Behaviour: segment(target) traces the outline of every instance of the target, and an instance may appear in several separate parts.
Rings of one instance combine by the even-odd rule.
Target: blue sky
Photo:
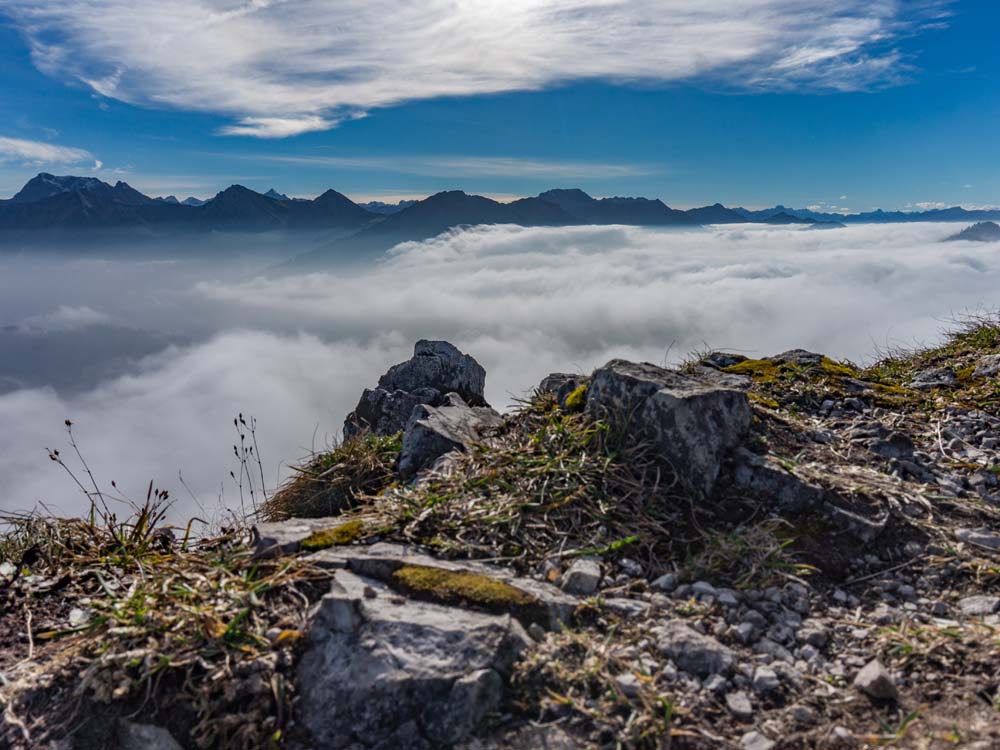
[[[706,204],[822,206],[854,209],[1000,205],[1000,93],[995,39],[1000,7],[989,0],[703,0],[693,9],[687,0],[434,0],[404,5],[386,0],[231,1],[227,0],[0,0],[0,196],[8,197],[38,170],[126,180],[146,193],[208,196],[233,183],[309,197],[331,186],[357,199],[412,197],[452,188],[502,197],[528,195],[553,186],[579,186],[596,195],[647,195],[681,207]]]

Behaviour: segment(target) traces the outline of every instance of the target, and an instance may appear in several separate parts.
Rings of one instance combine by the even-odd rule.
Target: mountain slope
[[[595,199],[580,189],[554,189],[542,193],[537,197],[541,200],[558,206],[583,224],[621,224],[650,226],[673,225],[693,225],[698,223],[685,212],[673,209],[667,206],[659,199],[618,197]]]
[[[735,210],[726,207],[719,203],[712,204],[714,205],[690,209],[685,212],[691,219],[700,224],[709,224],[742,223],[748,221],[747,217]]]

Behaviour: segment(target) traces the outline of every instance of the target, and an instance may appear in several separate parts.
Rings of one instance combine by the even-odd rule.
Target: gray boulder
[[[337,750],[354,746],[410,748],[449,747],[469,737],[486,717],[499,708],[513,663],[531,641],[518,622],[508,615],[494,615],[407,599],[380,582],[339,570],[331,593],[322,598],[315,608],[308,635],[308,644],[296,670],[301,722],[315,746]]]
[[[468,404],[475,406],[487,406],[484,395],[486,370],[472,357],[464,354],[448,342],[422,340],[417,342],[411,359],[390,368],[379,380],[376,388],[365,390],[356,408],[345,420],[344,439],[350,439],[367,430],[379,435],[390,435],[403,430],[414,408],[419,405],[441,405],[447,393],[457,393]]]
[[[465,451],[468,446],[480,441],[489,429],[497,427],[501,421],[500,414],[488,407],[471,407],[465,404],[457,394],[448,394],[445,404],[440,407],[421,405],[415,407],[406,425],[403,436],[398,469],[402,478],[410,478],[422,470],[429,468],[441,457],[453,451]]]
[[[620,360],[613,360],[593,373],[588,389],[587,412],[595,418],[606,420],[615,428],[627,429],[635,436],[651,441],[661,455],[673,468],[681,482],[693,491],[706,495],[710,493],[719,475],[724,456],[742,441],[750,426],[751,410],[746,393],[734,388],[722,386],[708,378],[688,375],[649,364],[638,364]]]
[[[423,388],[411,393],[400,390],[389,391],[381,388],[364,390],[357,406],[344,422],[344,439],[351,439],[362,432],[367,431],[382,436],[395,434],[402,429],[416,406],[422,404],[435,404],[440,402],[442,395],[439,391],[429,388]]]
[[[681,620],[671,620],[654,630],[659,650],[674,661],[677,667],[691,674],[701,677],[705,677],[715,674],[729,672],[735,661],[735,655],[731,650],[710,636],[699,633]]]
[[[484,394],[486,372],[484,368],[472,357],[463,353],[449,342],[421,340],[416,343],[413,357],[409,360],[391,367],[379,380],[378,387],[389,391],[398,390],[412,392],[422,388],[432,388],[442,393],[454,392],[459,394],[465,402],[475,406],[486,405]]]

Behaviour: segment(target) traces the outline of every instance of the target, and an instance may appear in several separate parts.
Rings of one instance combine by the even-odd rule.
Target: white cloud
[[[60,146],[44,142],[0,136],[0,162],[15,162],[33,165],[59,164],[64,165],[79,164],[90,161],[100,164],[88,151],[77,148]]]
[[[17,327],[24,332],[43,332],[77,330],[87,327],[111,322],[111,318],[107,314],[86,305],[77,306],[59,305],[54,311],[40,315],[25,317]]]
[[[705,0],[694,5],[686,0],[431,0],[414,4],[389,0],[257,0],[243,4],[222,0],[5,0],[5,9],[29,40],[36,65],[48,74],[75,77],[103,96],[139,104],[220,113],[238,120],[222,132],[235,135],[281,137],[328,127],[370,109],[425,98],[539,89],[572,80],[664,82],[705,78],[727,86],[774,89],[811,87],[850,91],[899,81],[910,65],[893,45],[896,39],[946,15],[948,0],[908,4],[890,0]]]
[[[914,207],[923,211],[942,209],[949,207],[946,203],[934,201],[925,201],[912,204],[908,204],[908,207],[913,208]]]
[[[102,313],[146,327],[191,334],[199,342],[147,359],[136,371],[78,395],[60,395],[48,390],[24,390],[0,396],[0,505],[8,510],[46,499],[67,512],[80,511],[80,498],[45,456],[43,448],[61,446],[62,419],[73,418],[86,456],[98,475],[139,494],[151,477],[175,492],[180,517],[195,510],[176,478],[179,469],[203,503],[214,503],[221,485],[232,502],[232,417],[238,412],[257,415],[266,475],[272,484],[280,466],[298,458],[315,442],[338,435],[345,415],[388,366],[407,357],[416,338],[447,338],[476,357],[487,369],[487,397],[502,408],[553,371],[588,371],[614,356],[661,363],[709,346],[765,356],[798,346],[858,360],[872,356],[878,346],[934,341],[948,316],[971,308],[1000,306],[1000,245],[940,242],[958,229],[954,224],[852,225],[829,231],[742,224],[680,231],[619,227],[526,228],[482,227],[400,246],[369,268],[285,278],[201,281],[228,272],[181,260],[173,267],[141,267],[132,259],[73,263],[63,287],[54,286],[46,262],[65,269],[66,260],[6,259],[2,270],[20,296],[0,304],[32,305],[47,294],[59,299],[72,292],[74,307],[99,305]],[[129,296],[108,292],[134,288]],[[214,325],[215,336],[200,335]]]
[[[567,179],[599,178],[613,179],[654,174],[665,171],[655,165],[646,164],[612,163],[512,157],[484,157],[453,155],[421,157],[404,156],[386,157],[286,156],[260,154],[239,157],[259,162],[263,161],[321,168],[336,168],[399,172],[427,176],[454,177],[485,176]]]

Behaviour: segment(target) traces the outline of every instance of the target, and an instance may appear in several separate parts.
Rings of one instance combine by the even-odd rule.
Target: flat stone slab
[[[315,607],[307,636],[309,644],[298,665],[296,681],[300,703],[299,720],[315,746],[340,750],[348,747],[421,749],[451,746],[469,737],[490,713],[499,709],[513,664],[531,641],[515,618],[409,599],[379,581],[338,570],[333,588]]]
[[[512,612],[526,625],[536,623],[550,630],[558,630],[571,622],[579,600],[550,584],[530,578],[520,577],[505,568],[472,561],[442,560],[423,553],[414,548],[390,543],[379,543],[371,545],[352,545],[333,547],[311,555],[309,561],[318,566],[349,570],[357,574],[384,582],[392,582],[396,572],[405,567],[428,568],[454,573],[472,573],[511,586],[537,602],[537,607],[532,606]]]

